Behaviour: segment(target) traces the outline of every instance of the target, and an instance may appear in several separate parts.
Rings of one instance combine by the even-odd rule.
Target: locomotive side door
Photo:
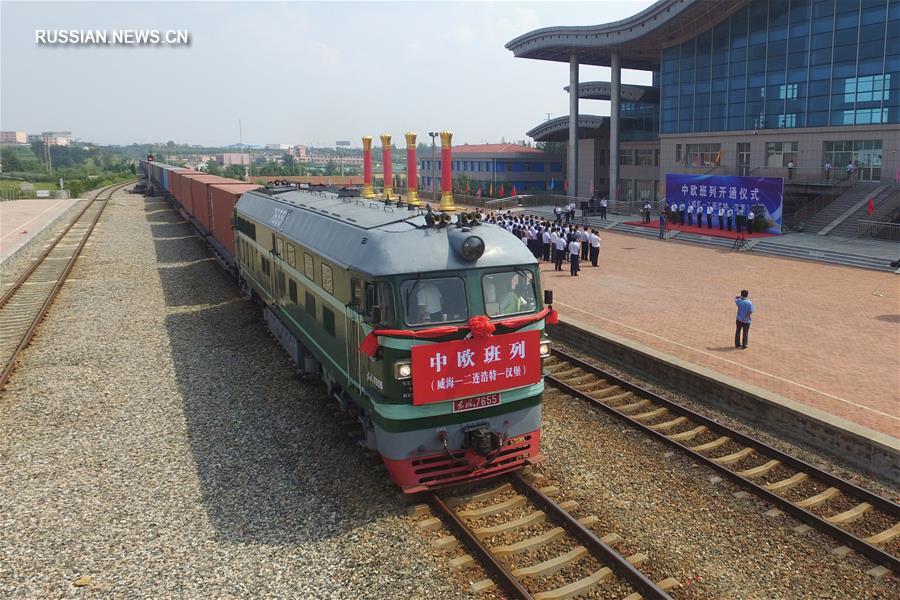
[[[362,340],[362,323],[364,307],[364,284],[362,280],[352,276],[350,282],[351,294],[350,301],[346,307],[346,315],[345,324],[347,355],[348,374],[364,387],[364,375],[361,370],[359,346]]]

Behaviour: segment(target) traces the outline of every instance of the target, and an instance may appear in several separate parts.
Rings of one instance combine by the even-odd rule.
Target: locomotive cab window
[[[351,281],[351,307],[358,311],[362,311],[364,306],[363,289],[362,283],[359,279],[353,278]]]
[[[490,317],[499,317],[534,312],[537,307],[533,275],[529,270],[520,269],[513,271],[485,274],[482,279],[482,286],[484,295],[486,314]]]
[[[370,283],[372,282],[365,282],[365,306],[366,320],[372,324],[387,325],[393,325],[395,322],[394,299],[393,291],[390,283],[384,282]],[[375,313],[380,311],[380,315]]]
[[[457,277],[448,278],[407,280],[401,286],[401,295],[405,311],[405,320],[408,325],[418,325],[448,323],[466,320],[469,316],[467,304],[465,285],[462,279]]]

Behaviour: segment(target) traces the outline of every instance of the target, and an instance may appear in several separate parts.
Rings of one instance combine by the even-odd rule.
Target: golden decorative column
[[[375,196],[372,181],[373,176],[372,171],[372,157],[371,150],[373,137],[369,136],[363,136],[362,139],[363,146],[364,172],[364,181],[361,196],[365,198],[371,198]]]
[[[391,134],[382,134],[380,137],[382,144],[383,174],[383,195],[386,200],[390,199],[393,191],[392,186],[393,181],[392,176],[392,159]]]
[[[407,203],[412,206],[420,206],[424,203],[419,199],[417,192],[418,184],[417,168],[416,147],[416,133],[408,131],[405,135],[407,147]]]
[[[452,133],[449,131],[440,131],[441,145],[441,159],[442,163],[441,176],[441,198],[439,208],[443,211],[447,212],[456,210],[452,193]]]

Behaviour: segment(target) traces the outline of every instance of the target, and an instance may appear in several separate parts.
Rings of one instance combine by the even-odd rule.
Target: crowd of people
[[[537,259],[553,263],[556,271],[563,271],[563,262],[568,262],[571,276],[577,276],[581,268],[581,262],[590,260],[592,267],[598,267],[601,239],[597,229],[571,224],[571,216],[563,223],[563,215],[569,215],[568,210],[556,212],[556,221],[523,214],[499,213],[482,214],[483,220],[505,228],[524,243]]]
[[[694,218],[696,214],[696,226],[703,229],[704,215],[707,228],[712,229],[715,222],[720,230],[732,231],[734,227],[738,233],[742,233],[746,227],[747,234],[753,234],[754,220],[756,216],[752,209],[746,215],[742,206],[738,207],[737,212],[729,205],[719,204],[717,208],[711,203],[705,205],[702,203],[686,205],[684,202],[678,203],[673,202],[668,205],[668,214],[663,213],[659,216],[662,225],[667,218],[670,225],[682,225],[694,226]],[[649,218],[645,217],[645,222],[649,222]],[[644,214],[649,215],[649,210]]]

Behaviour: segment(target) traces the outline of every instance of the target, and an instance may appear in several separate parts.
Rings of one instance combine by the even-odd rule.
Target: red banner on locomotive
[[[417,405],[459,399],[538,383],[542,377],[540,350],[540,331],[533,330],[440,343],[420,345],[412,347],[412,364],[413,404]]]

